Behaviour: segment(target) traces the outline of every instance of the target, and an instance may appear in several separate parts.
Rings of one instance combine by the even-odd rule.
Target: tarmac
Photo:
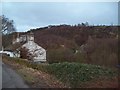
[[[29,88],[29,87],[24,81],[20,75],[15,72],[15,71],[8,66],[6,64],[2,63],[2,88]]]

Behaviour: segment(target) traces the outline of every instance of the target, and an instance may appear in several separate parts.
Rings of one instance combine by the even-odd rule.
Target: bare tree
[[[1,16],[0,17],[0,21],[2,21],[2,30],[1,28],[0,32],[4,34],[9,34],[16,31],[15,27],[14,26],[14,21],[12,20],[10,20],[3,15]]]

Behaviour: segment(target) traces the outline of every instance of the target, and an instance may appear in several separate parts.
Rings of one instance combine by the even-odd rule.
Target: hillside
[[[116,66],[118,62],[118,27],[116,26],[77,26],[63,25],[60,25],[56,26],[50,26],[42,28],[31,29],[30,31],[23,33],[24,32],[19,33],[20,35],[29,33],[31,31],[34,33],[35,41],[37,44],[41,46],[47,50],[47,60],[49,63],[60,62],[68,61],[69,62],[74,62],[89,63],[107,66]],[[17,33],[12,33],[11,35],[3,36],[3,43],[4,47],[8,47],[7,45],[11,46],[11,42],[14,34],[15,38],[17,35]]]
[[[47,49],[52,48],[56,48],[54,47],[58,48],[62,45],[66,46],[67,47],[71,47],[80,46],[86,42],[88,38],[89,34],[90,35],[95,38],[115,38],[117,35],[118,31],[118,27],[116,26],[76,26],[64,25],[60,25],[58,26],[48,26],[48,27],[32,29],[27,32],[23,33],[25,32],[20,32],[19,35],[27,34],[28,32],[32,31],[34,34],[35,38],[35,42]],[[8,38],[4,36],[3,39],[3,44],[4,44],[5,39],[10,39],[11,42],[14,34],[14,38],[17,37],[17,32],[10,34],[9,36],[8,34]]]
[[[43,28],[41,28],[30,30],[31,31],[34,33],[35,37],[35,42],[36,42],[40,45],[47,49],[52,48],[58,48],[62,45],[65,45],[63,46],[70,48],[74,48],[72,47],[76,48],[80,46],[86,42],[88,38],[89,34],[90,35],[96,38],[112,38],[116,37],[117,33],[117,27],[105,26],[78,26],[62,25],[58,26],[51,26]]]

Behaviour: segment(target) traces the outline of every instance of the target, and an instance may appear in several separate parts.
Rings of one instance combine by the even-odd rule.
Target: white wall
[[[22,48],[24,48],[24,47],[28,49],[30,53],[34,56],[33,59],[34,62],[41,61],[43,62],[44,61],[45,63],[46,59],[46,50],[38,45],[33,41],[29,41],[23,45]]]

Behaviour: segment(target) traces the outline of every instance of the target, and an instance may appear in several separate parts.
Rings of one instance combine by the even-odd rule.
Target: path
[[[21,77],[13,70],[8,66],[3,63],[2,64],[2,88],[28,88],[28,87],[24,82],[22,78],[23,77]]]

